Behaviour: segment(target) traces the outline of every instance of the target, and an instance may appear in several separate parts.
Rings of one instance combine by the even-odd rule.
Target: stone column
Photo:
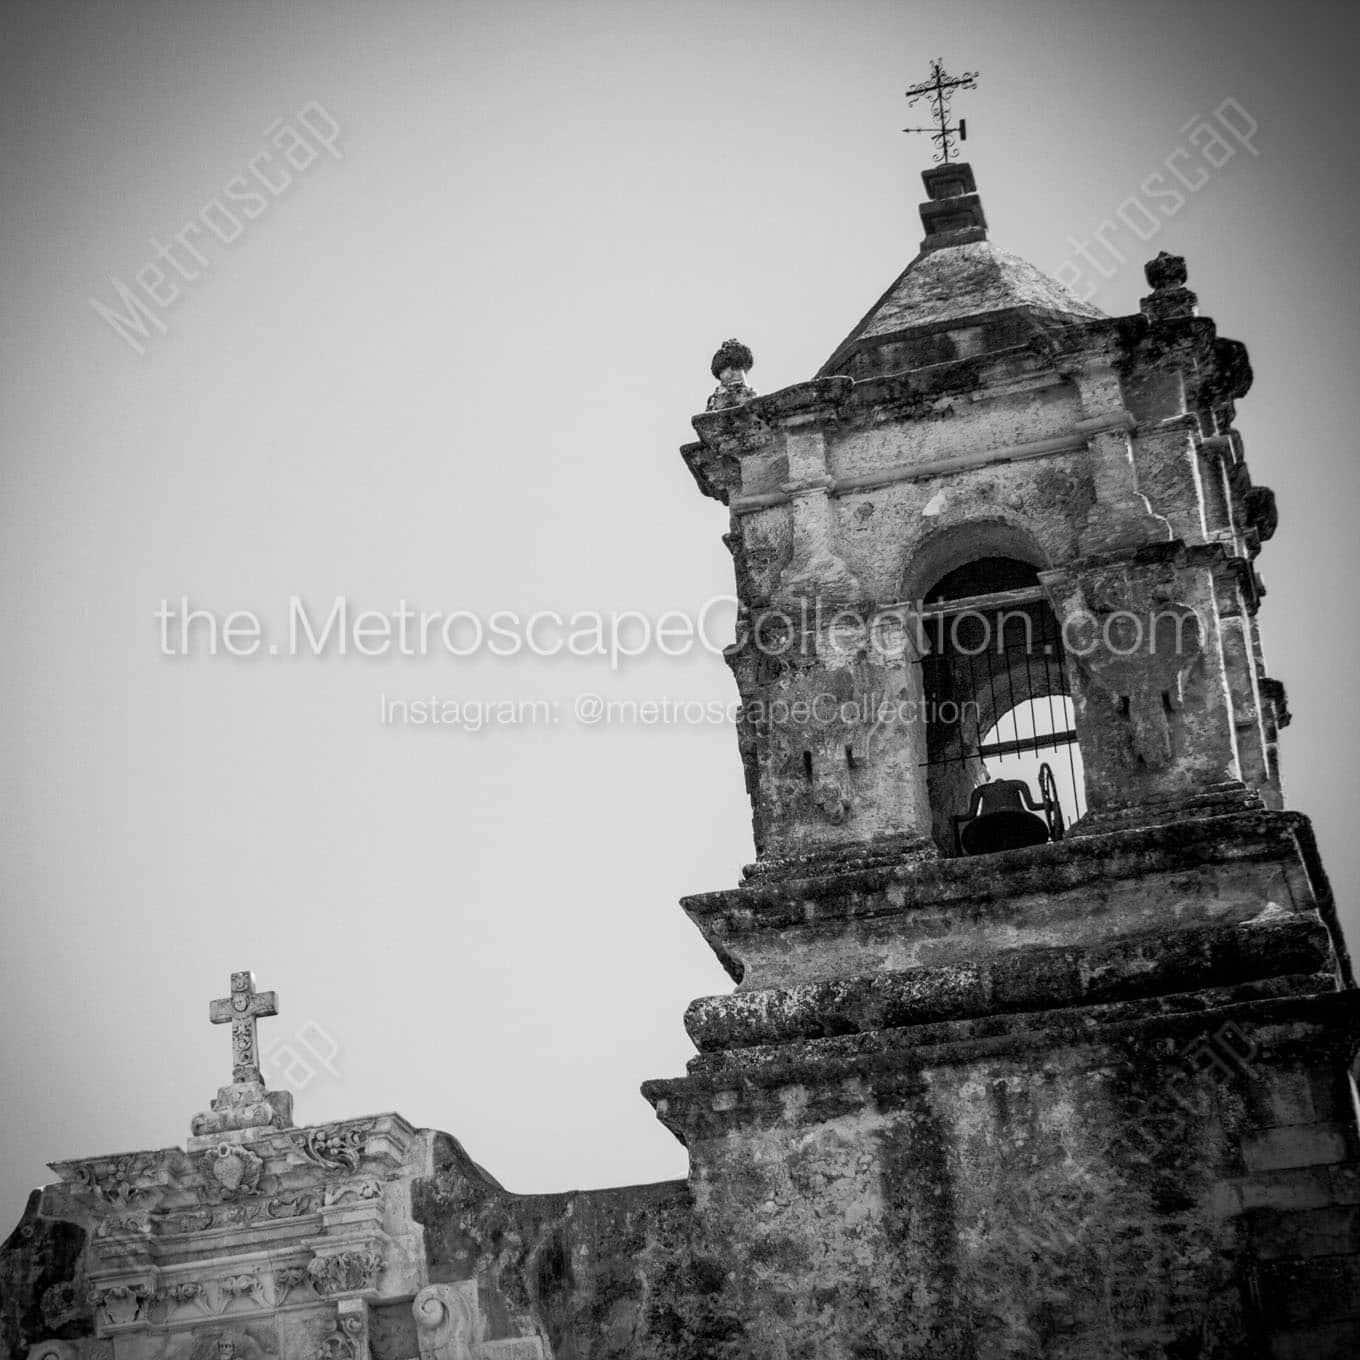
[[[1260,789],[1271,783],[1265,730],[1247,609],[1234,572],[1227,567],[1217,575],[1217,602],[1227,689],[1232,708],[1233,720],[1242,778],[1249,788]]]
[[[1066,374],[1077,386],[1082,414],[1075,428],[1086,437],[1096,500],[1080,533],[1079,550],[1084,555],[1100,555],[1172,538],[1169,522],[1152,512],[1146,497],[1140,492],[1130,435],[1136,421],[1125,408],[1119,378],[1112,365],[1103,359],[1073,367]]]
[[[827,468],[825,438],[815,413],[789,419],[785,426],[785,446],[790,479],[779,490],[789,497],[792,549],[790,559],[781,573],[772,598],[775,604],[847,602],[856,600],[860,592],[857,580],[835,549],[835,521],[830,496],[833,480]]]
[[[1235,542],[1236,532],[1231,511],[1231,496],[1228,480],[1229,469],[1232,463],[1232,453],[1230,441],[1221,435],[1200,440],[1200,453],[1204,469],[1207,529],[1209,537],[1230,543]]]
[[[781,412],[778,427],[787,466],[787,479],[780,487],[788,518],[789,556],[771,586],[768,605],[753,604],[747,645],[730,658],[750,720],[743,734],[753,754],[750,764],[761,860],[766,867],[811,856],[854,852],[856,847],[923,843],[930,826],[923,767],[925,730],[917,653],[908,619],[877,614],[839,550],[836,506],[827,455],[827,428],[835,416],[823,402]]]

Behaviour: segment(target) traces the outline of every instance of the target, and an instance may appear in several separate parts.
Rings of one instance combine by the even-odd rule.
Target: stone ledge
[[[979,857],[912,861],[801,879],[761,882],[684,897],[680,905],[702,930],[709,920],[724,920],[729,934],[776,929],[793,923],[899,913],[921,905],[956,901],[980,904],[1029,892],[1067,891],[1095,882],[1146,873],[1220,864],[1266,860],[1296,849],[1295,835],[1309,821],[1299,813],[1261,811],[1067,839],[1056,843]]]
[[[971,859],[859,866],[813,879],[765,882],[684,899],[682,905],[728,972],[746,990],[778,988],[932,967],[965,968],[1018,950],[1066,947],[1089,951],[1154,933],[1240,924],[1289,916],[1321,920],[1330,934],[1341,980],[1349,986],[1350,976],[1327,882],[1317,865],[1307,820],[1293,813],[1260,812],[1121,832]]]
[[[1149,1052],[1158,1045],[1184,1049],[1231,1024],[1249,1030],[1258,1061],[1306,1057],[1311,1062],[1350,1062],[1360,1044],[1360,991],[1329,991],[1333,978],[1277,979],[1141,1001],[957,1021],[699,1055],[690,1062],[685,1078],[646,1081],[641,1088],[663,1122],[685,1142],[680,1110],[695,1118],[733,1124],[784,1116],[779,1090],[800,1085],[810,1092],[809,1118],[828,1118],[872,1104],[883,1107],[921,1093],[928,1070],[981,1063],[1017,1063],[1034,1072],[1120,1061],[1120,1054]]]
[[[700,1051],[759,1046],[1004,1013],[1030,1012],[1195,991],[1285,975],[1323,975],[1332,967],[1329,934],[1315,918],[1297,917],[1277,922],[1179,930],[1127,938],[1101,948],[1022,948],[973,963],[875,974],[698,999],[686,1013],[686,1029]]]

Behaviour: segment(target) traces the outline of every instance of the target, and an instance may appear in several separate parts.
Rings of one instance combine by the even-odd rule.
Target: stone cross
[[[262,1082],[257,1055],[256,1023],[258,1018],[277,1015],[277,997],[274,991],[255,993],[253,974],[247,970],[232,973],[230,995],[210,1002],[210,1021],[214,1024],[230,1023],[232,1027],[233,1083]]]

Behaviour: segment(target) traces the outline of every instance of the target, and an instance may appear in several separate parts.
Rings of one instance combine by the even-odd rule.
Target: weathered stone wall
[[[83,1280],[83,1257],[87,1234],[74,1223],[44,1219],[40,1213],[41,1191],[33,1191],[18,1225],[0,1248],[0,1360],[20,1360],[28,1355],[30,1347],[48,1338],[67,1344],[93,1335],[93,1322],[79,1285]]]
[[[1354,1189],[1360,1154],[1348,1072],[1360,1047],[1360,1009],[1306,821],[1259,811],[1121,831],[978,859],[846,870],[817,879],[763,882],[687,900],[686,909],[741,983],[734,994],[694,1002],[686,1023],[700,1051],[683,1080],[647,1084],[660,1118],[689,1146],[701,1244],[733,1243],[721,1304],[744,1317],[760,1353],[795,1360],[853,1357],[1226,1357],[1345,1352],[1333,1338],[1360,1336],[1360,1303],[1324,1298],[1324,1281],[1348,1276],[1360,1256]],[[1313,1279],[1309,1309],[1290,1299],[1284,1280]]]
[[[706,1301],[727,1276],[727,1256],[695,1257],[689,1250],[694,1227],[691,1195],[685,1182],[561,1194],[520,1196],[508,1193],[471,1163],[454,1139],[437,1134],[434,1144],[434,1172],[413,1186],[413,1213],[424,1226],[431,1281],[478,1280],[483,1310],[498,1335],[521,1328],[544,1335],[556,1360],[653,1360],[707,1355],[713,1336]]]
[[[748,1353],[786,1357],[1023,1357],[1349,1355],[1335,1338],[1360,1339],[1360,1297],[1327,1295],[1326,1280],[1351,1278],[1360,1261],[1356,1201],[1357,1151],[1344,1068],[1360,1034],[1353,994],[1310,1017],[1282,1002],[1253,1016],[1248,1006],[1157,1017],[1158,1006],[1128,1007],[1094,1036],[1088,1015],[1023,1031],[953,1025],[920,1034],[911,1050],[886,1040],[825,1040],[778,1054],[747,1052],[695,1077],[685,1099],[706,1106],[687,1118],[700,1220],[713,1243],[727,1243],[730,1270],[721,1299],[761,1342]],[[1317,1317],[1331,1320],[1326,1345],[1306,1327],[1299,1342],[1269,1334]],[[1290,1294],[1290,1280],[1307,1282],[1305,1298]]]
[[[1228,1155],[1223,1134],[1205,1118],[1185,1130],[1179,1165],[1141,1168],[1111,1157],[1111,1136],[1124,1125],[1125,1108],[1152,1093],[1120,1082],[1109,1051],[1070,1048],[1055,1036],[1055,1050],[989,1054],[981,1047],[957,1067],[936,1060],[914,1071],[857,1071],[854,1064],[760,1093],[743,1092],[726,1132],[706,1128],[693,1152],[701,1170],[700,1212],[714,1239],[739,1243],[727,1289],[756,1336],[780,1339],[765,1352],[802,1360],[825,1356],[957,1357],[1015,1355],[1082,1356],[1131,1354],[1134,1343],[1166,1335],[1178,1310],[1199,1320],[1226,1312],[1216,1355],[1240,1355],[1242,1292],[1232,1273],[1234,1228],[1212,1214],[1209,1198]],[[1154,1092],[1164,1072],[1149,1073]]]

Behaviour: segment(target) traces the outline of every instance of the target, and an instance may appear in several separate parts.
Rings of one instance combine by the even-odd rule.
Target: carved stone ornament
[[[307,1266],[308,1273],[319,1294],[332,1296],[345,1293],[354,1293],[374,1289],[383,1264],[382,1254],[372,1249],[353,1249],[316,1257]]]
[[[182,1154],[177,1149],[166,1152],[148,1152],[92,1161],[53,1164],[53,1168],[65,1179],[77,1195],[100,1200],[109,1205],[121,1208],[136,1206],[159,1186],[165,1176],[174,1177],[182,1168]]]
[[[201,1299],[203,1292],[203,1285],[196,1281],[184,1281],[164,1286],[156,1291],[155,1301],[175,1306],[186,1304]]]
[[[310,1286],[311,1280],[307,1267],[303,1264],[276,1267],[273,1273],[274,1293],[274,1302],[276,1307],[282,1305],[293,1294]]]
[[[29,1348],[27,1360],[78,1360],[79,1354],[78,1347],[72,1342],[59,1339],[49,1339],[37,1343]]]
[[[247,1148],[224,1141],[204,1158],[211,1188],[224,1200],[230,1200],[253,1193],[259,1188],[264,1167],[264,1160]]]
[[[241,1198],[250,1192],[243,1176],[242,1185],[246,1187],[236,1191],[229,1197],[220,1183],[213,1179],[205,1192],[212,1197],[216,1205],[167,1215],[159,1223],[161,1234],[168,1236],[191,1235],[216,1227],[242,1227],[252,1223],[301,1217],[317,1211],[318,1195],[312,1192],[294,1192],[253,1200]],[[261,1182],[268,1182],[271,1177],[260,1177]]]
[[[412,1310],[416,1325],[421,1360],[471,1360],[479,1316],[476,1281],[468,1281],[455,1284],[432,1284],[420,1290],[413,1301]]]
[[[84,1305],[75,1284],[70,1281],[63,1281],[46,1288],[41,1299],[41,1309],[44,1325],[55,1332],[84,1313]]]
[[[123,1235],[138,1234],[146,1235],[149,1231],[149,1213],[135,1215],[115,1216],[102,1220],[94,1232],[97,1239]]]
[[[95,1286],[88,1295],[89,1302],[95,1310],[97,1323],[101,1326],[119,1327],[145,1320],[146,1306],[153,1294],[147,1283],[138,1281],[107,1285]]]
[[[1162,250],[1155,259],[1145,264],[1144,271],[1148,284],[1155,289],[1168,289],[1184,286],[1187,281],[1187,266],[1184,258]]]
[[[163,1232],[168,1235],[191,1234],[205,1231],[214,1225],[214,1212],[210,1207],[167,1215],[162,1221],[160,1225]]]
[[[232,972],[228,996],[211,1001],[209,1008],[210,1023],[230,1025],[233,1055],[232,1084],[220,1088],[208,1111],[196,1114],[191,1122],[191,1136],[209,1137],[226,1132],[253,1128],[292,1127],[292,1095],[288,1092],[267,1092],[258,1064],[257,1020],[278,1014],[277,999],[275,992],[255,993],[253,975],[247,970]]]
[[[327,1187],[324,1194],[324,1201],[327,1206],[341,1203],[348,1199],[360,1201],[370,1201],[380,1198],[382,1194],[382,1182],[370,1177],[359,1181]]]
[[[367,1304],[360,1300],[346,1299],[339,1303],[336,1329],[322,1340],[314,1354],[313,1360],[370,1360]]]
[[[360,1164],[370,1126],[366,1124],[350,1125],[326,1125],[307,1130],[299,1140],[300,1148],[309,1161],[330,1170],[356,1171]]]
[[[245,1129],[289,1128],[292,1124],[292,1096],[290,1092],[268,1092],[261,1081],[253,1081],[222,1087],[211,1102],[209,1111],[199,1113],[191,1119],[190,1132],[195,1137],[205,1137]]]
[[[253,1272],[239,1272],[220,1277],[217,1281],[218,1296],[224,1308],[236,1299],[248,1299],[264,1307],[263,1283],[261,1277]]]
[[[188,1360],[265,1360],[266,1352],[257,1340],[244,1328],[207,1328],[193,1332],[193,1340]]]
[[[337,1329],[322,1340],[314,1354],[313,1360],[359,1360],[354,1339]]]
[[[302,1216],[314,1212],[316,1207],[316,1200],[314,1195],[307,1193],[294,1193],[272,1197],[263,1204],[264,1217],[271,1219],[282,1219]]]

